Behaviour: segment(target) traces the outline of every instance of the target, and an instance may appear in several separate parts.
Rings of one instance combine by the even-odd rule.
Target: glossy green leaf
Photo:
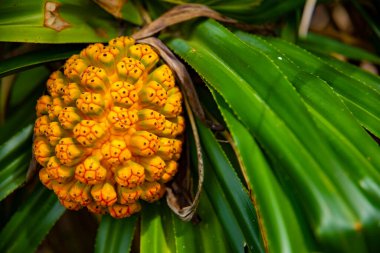
[[[175,242],[175,252],[177,253],[220,252],[231,252],[223,230],[215,214],[213,209],[206,194],[202,194],[200,200],[198,211],[201,221],[197,224],[182,221],[172,213],[171,213],[173,225]]]
[[[0,144],[6,141],[7,141],[10,136],[14,135],[15,132],[19,131],[25,127],[31,124],[33,124],[33,120],[35,119],[35,104],[38,96],[32,95],[23,103],[23,109],[7,113],[6,122],[2,125],[0,127],[1,134],[0,137]]]
[[[143,209],[141,217],[140,245],[140,253],[163,253],[170,252],[171,250],[170,246],[166,240],[165,236],[164,227],[161,216],[160,211],[161,207],[161,203],[153,203]]]
[[[264,47],[265,45],[256,40],[253,46],[260,44],[256,49],[267,53],[284,72],[306,102],[317,125],[324,135],[324,139],[328,140],[331,147],[330,152],[332,159],[331,161],[335,161],[334,169],[325,169],[324,172],[331,178],[356,214],[359,217],[369,249],[377,243],[371,238],[380,232],[375,227],[374,223],[379,217],[378,206],[380,194],[380,173],[379,149],[373,141],[356,122],[341,101],[324,81],[314,76],[304,72],[301,68],[288,61],[286,57],[279,52]],[[324,168],[329,168],[329,164],[324,163]],[[335,78],[331,75],[331,79]],[[326,153],[322,156],[326,157]]]
[[[17,253],[22,252],[26,253],[30,252],[34,252],[39,244],[63,213],[65,209],[59,202],[56,196],[40,184],[33,189],[33,194],[23,203],[21,203],[19,208],[0,232],[0,252]]]
[[[108,215],[103,215],[97,234],[95,246],[95,253],[116,253],[129,252],[136,227],[136,223],[138,216],[134,215],[130,217],[122,219],[116,219]]]
[[[244,252],[244,238],[234,213],[225,196],[224,192],[211,168],[211,166],[206,156],[204,156],[204,178],[203,191],[201,195],[199,205],[197,209],[197,223],[181,221],[170,211],[171,222],[173,226],[172,230],[173,234],[175,248],[175,252]],[[198,162],[193,136],[189,135],[190,153],[192,164],[197,164]],[[192,169],[197,166],[191,166]]]
[[[77,46],[63,46],[59,47],[49,47],[43,50],[36,51],[28,53],[15,57],[10,58],[0,62],[0,77],[8,75],[18,71],[20,71],[36,66],[46,63],[69,58],[70,56],[79,52],[81,48]]]
[[[131,22],[137,25],[143,25],[143,20],[140,13],[137,5],[130,0],[130,1],[125,2],[125,4],[122,9],[121,11],[122,13],[122,18],[127,21]],[[136,1],[139,2],[139,1],[140,0]]]
[[[161,208],[160,213],[161,217],[161,221],[165,238],[166,243],[168,247],[167,251],[170,252],[176,252],[176,240],[175,236],[173,218],[176,218],[172,210],[170,209],[165,200],[162,200],[160,206]]]
[[[187,40],[175,39],[168,44],[182,57],[215,89],[220,93],[234,112],[247,128],[258,140],[271,157],[278,161],[284,168],[280,173],[284,173],[289,176],[288,186],[297,193],[297,197],[305,212],[318,240],[326,247],[349,251],[354,250],[361,251],[366,249],[363,235],[355,230],[355,225],[362,214],[353,204],[355,197],[349,197],[351,190],[363,200],[357,188],[345,177],[339,179],[334,171],[336,166],[341,172],[344,161],[338,160],[329,152],[330,148],[328,142],[323,139],[301,99],[286,78],[271,61],[260,53],[251,49],[225,29],[211,21],[201,23],[195,28],[192,34]],[[345,189],[341,186],[348,182],[351,186]],[[327,171],[323,168],[335,168]],[[337,187],[335,180],[340,180]]]
[[[90,0],[81,0],[77,1],[71,0],[60,0],[57,11],[59,16],[67,23],[67,27],[58,32],[51,28],[44,26],[44,13],[46,1],[33,0],[29,1],[24,1],[10,0],[2,3],[0,11],[0,41],[38,43],[54,43],[105,42],[118,35],[118,29],[114,17],[103,10]],[[85,14],[84,9],[86,13],[90,13],[91,18]],[[57,16],[58,14],[51,14]]]
[[[207,195],[203,194],[200,199],[200,207],[198,212],[202,220],[198,226],[195,226],[195,233],[198,235],[199,239],[198,241],[201,241],[202,246],[201,250],[196,252],[227,252],[225,253],[232,252],[229,245],[231,245],[228,240],[226,230],[222,227],[221,222],[217,215],[216,216],[215,210],[211,204],[210,199]],[[232,251],[235,252],[240,252],[238,251]],[[186,251],[183,252],[186,253]]]
[[[255,207],[259,214],[259,221],[262,233],[267,247],[267,252],[309,252],[311,249],[305,240],[312,238],[308,231],[302,230],[300,217],[297,217],[294,209],[289,199],[284,193],[255,141],[246,128],[235,118],[226,105],[220,95],[214,93],[214,95],[224,118],[231,133],[243,165],[242,169],[248,184],[253,194],[252,198],[255,199]]]
[[[235,207],[231,206],[224,192],[223,188],[219,182],[215,174],[207,157],[206,157],[204,162],[205,172],[205,176],[204,189],[215,211],[215,214],[222,226],[223,226],[224,232],[227,236],[228,245],[230,245],[232,252],[244,252],[244,247],[245,241],[243,233],[241,228],[239,225],[238,218],[235,213]]]
[[[13,160],[13,161],[9,163],[0,170],[0,201],[2,200],[19,187],[25,182],[26,176],[26,170],[28,167],[28,163],[31,157],[31,152],[26,152]]]
[[[31,133],[33,132],[33,127],[32,125],[28,125],[28,126],[24,128],[13,136],[8,136],[9,139],[4,143],[0,146],[0,165],[3,161],[9,154],[16,151],[17,150],[29,140],[30,140]]]
[[[113,15],[114,17],[122,19],[130,22],[137,25],[142,25],[143,22],[137,6],[131,0],[127,1],[121,1],[119,5],[119,2],[117,7],[113,2],[109,1],[104,1],[94,0],[92,1],[96,3],[106,11]]]
[[[348,74],[350,77],[355,79],[366,84],[372,88],[380,92],[380,76],[376,75],[354,65],[344,61],[341,61],[333,57],[323,56],[321,56],[322,60],[323,60],[333,67],[341,72]]]
[[[327,54],[338,53],[343,55],[351,59],[360,60],[366,60],[378,64],[380,63],[380,57],[363,49],[345,44],[345,43],[320,35],[313,33],[308,33],[307,37],[300,40],[298,44],[304,48],[309,50],[315,52],[322,54]]]
[[[350,161],[355,163],[355,159],[361,161],[362,166],[356,168],[352,165],[347,169],[353,168],[353,171],[363,171],[368,163],[372,163],[380,172],[380,163],[379,150],[378,146],[360,126],[345,106],[328,85],[327,82],[311,74],[304,72],[300,67],[296,65],[280,52],[276,50],[273,46],[256,36],[254,36],[238,31],[237,35],[252,47],[262,51],[272,58],[277,65],[287,76],[307,104],[314,109],[312,114],[317,117],[324,117],[323,121],[328,121],[333,129],[331,129],[335,136],[338,132],[342,140],[339,142],[344,142],[350,150],[352,159]],[[378,175],[371,175],[376,178]],[[369,171],[374,169],[368,168]],[[360,153],[363,155],[356,155]]]
[[[35,105],[37,100],[43,93],[44,87],[42,90],[40,86],[45,87],[45,83],[48,78],[48,72],[46,68],[41,66],[24,71],[17,74],[11,91],[11,95],[9,99],[9,105],[5,113],[5,118],[6,120],[4,124],[0,126],[1,135],[0,136],[0,144],[6,140],[16,132],[28,125],[33,123],[36,117],[35,114]]]
[[[200,249],[202,248],[202,243],[199,239],[198,234],[200,233],[200,229],[199,227],[195,227],[193,224],[185,222],[180,220],[172,214],[172,219],[174,235],[175,245],[175,252],[179,253],[181,252],[185,253],[189,253],[204,252]],[[200,205],[199,208],[201,208]]]
[[[0,201],[6,197],[25,182],[27,169],[32,157],[31,150],[31,134],[34,128],[30,125],[18,132],[13,136],[12,136],[4,143],[0,147]]]
[[[368,113],[368,111],[351,100],[344,97],[343,96],[343,100],[351,112],[355,117],[361,124],[363,127],[373,134],[379,138],[380,138],[380,117],[371,113]]]
[[[380,77],[377,75],[373,74],[347,62],[342,61],[334,58],[335,57],[330,57],[322,56],[322,59],[330,65],[339,71],[347,74],[352,78],[353,78],[368,85],[372,88],[380,92]]]
[[[207,216],[211,215],[208,213],[212,211],[211,217],[216,217],[223,229],[226,238],[223,242],[227,243],[232,252],[244,252],[245,244],[244,236],[235,214],[235,207],[230,204],[222,186],[213,170],[210,162],[207,156],[204,156],[203,162],[204,164],[204,181],[203,185],[204,193],[206,193],[211,206],[203,208],[203,202],[200,204],[202,207],[198,208],[198,212],[200,215],[201,222],[204,220],[203,213]],[[190,148],[190,153],[192,164],[197,164],[198,162],[194,140],[190,134],[188,141]],[[205,98],[204,102],[210,102],[211,97],[202,96],[201,98]],[[190,167],[194,169],[194,165]],[[209,238],[205,235],[205,239]]]
[[[36,89],[40,89],[40,85],[48,80],[49,73],[48,69],[44,66],[38,66],[40,67],[33,68],[29,70],[24,71],[17,74],[16,79],[13,85],[9,100],[9,107],[11,108],[25,103],[29,99]]]
[[[340,95],[346,100],[351,102],[346,104],[351,110],[353,104],[362,110],[361,114],[355,113],[358,112],[354,106],[353,110],[354,116],[360,120],[361,124],[374,134],[380,136],[379,128],[380,122],[380,107],[378,106],[380,99],[380,92],[374,89],[370,86],[356,79],[352,78],[346,73],[340,72],[324,62],[319,58],[300,48],[293,44],[277,39],[268,39],[274,46],[296,64],[300,66],[303,70],[315,75],[327,81],[330,86]],[[361,121],[367,118],[373,119],[371,121]],[[378,122],[374,126],[372,122]],[[367,114],[364,118],[363,114]]]
[[[198,122],[198,127],[202,143],[206,153],[218,178],[220,183],[223,188],[231,206],[235,207],[235,214],[236,218],[239,223],[250,251],[264,252],[264,248],[258,226],[258,221],[256,216],[256,212],[247,191],[239,180],[234,169],[231,165],[225,154],[210,130]]]

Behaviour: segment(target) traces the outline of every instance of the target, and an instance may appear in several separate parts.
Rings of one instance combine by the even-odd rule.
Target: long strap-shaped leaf
[[[32,125],[27,125],[27,126],[23,128],[23,129],[12,136],[8,136],[9,138],[6,142],[1,144],[0,147],[0,163],[4,160],[6,156],[7,156],[18,149],[29,139],[33,130],[33,129]]]
[[[27,165],[30,160],[31,154],[30,152],[25,152],[27,153],[22,154],[4,167],[2,169],[0,172],[0,201],[2,200],[19,187],[25,182]]]
[[[329,179],[334,183],[337,191],[341,196],[341,200],[352,210],[352,214],[356,216],[362,226],[366,227],[365,231],[372,230],[373,221],[379,218],[376,202],[370,203],[365,195],[368,191],[360,189],[362,181],[368,182],[366,188],[370,188],[369,194],[373,197],[375,201],[379,199],[380,195],[380,189],[376,184],[378,180],[372,180],[372,175],[378,175],[372,168],[373,174],[367,174],[363,169],[360,177],[356,177],[356,181],[351,180],[345,169],[347,160],[341,155],[334,156],[334,154],[327,143],[318,135],[318,129],[314,126],[313,122],[305,110],[301,100],[293,90],[290,84],[285,78],[281,78],[281,72],[277,71],[274,65],[264,57],[256,50],[251,50],[237,40],[230,39],[218,40],[218,33],[214,32],[217,28],[205,24],[204,29],[210,31],[213,40],[207,40],[205,33],[195,31],[195,35],[200,43],[215,51],[222,60],[230,64],[236,73],[246,80],[250,80],[249,84],[268,104],[283,120],[301,142]],[[258,66],[254,69],[251,58],[265,65],[268,68],[272,67],[273,70],[269,76]],[[358,159],[351,159],[351,171],[355,172],[355,163]],[[234,50],[238,60],[231,58],[228,53],[233,54]],[[366,208],[358,208],[356,203],[362,203]],[[246,50],[243,54],[238,52],[241,48]],[[222,45],[220,49],[216,46]],[[365,233],[366,237],[371,235]],[[347,154],[346,157],[352,158]],[[310,87],[317,87],[313,85]]]
[[[117,36],[118,28],[115,24],[115,19],[96,5],[93,1],[85,0],[80,0],[74,1],[70,0],[50,1],[24,1],[11,0],[7,1],[2,1],[0,12],[0,41],[35,43],[63,43],[98,42],[106,41]],[[58,23],[58,30],[60,24],[64,29],[58,32],[54,29],[47,27]],[[91,14],[91,18],[83,14],[84,9]],[[51,19],[45,21],[45,15]]]
[[[227,236],[227,243],[233,252],[244,252],[244,248],[246,244],[242,228],[239,224],[238,219],[243,219],[235,212],[236,208],[233,201],[225,194],[225,191],[228,191],[232,189],[222,187],[221,183],[215,173],[213,169],[212,165],[207,156],[205,156],[204,160],[204,164],[205,168],[204,173],[205,179],[204,190],[208,197],[216,216],[217,216],[220,223],[223,226],[224,232]],[[190,140],[189,141],[191,149],[191,156],[193,163],[197,164],[197,158],[194,145],[194,141]],[[214,216],[210,211],[206,211],[212,208],[205,209],[200,208],[199,211],[201,222],[202,223],[205,218],[204,215],[205,211],[207,217]],[[246,192],[239,192],[244,194]]]
[[[42,185],[38,185],[28,200],[21,204],[19,208],[0,232],[0,252],[15,253],[24,252],[22,253],[34,252],[37,247],[49,231],[64,212],[65,208],[60,204],[56,196],[50,192],[44,187]]]
[[[28,94],[28,97],[23,101],[21,103],[23,109],[21,111],[20,109],[14,110],[10,110],[6,117],[6,120],[4,124],[0,126],[0,146],[11,137],[16,132],[20,131],[28,125],[34,123],[35,117],[35,103],[37,99],[41,94],[41,91],[37,92],[33,92],[32,94]]]
[[[173,253],[222,252],[229,252],[229,247],[223,230],[219,222],[215,217],[215,213],[212,207],[207,200],[207,196],[203,194],[200,200],[199,212],[202,220],[199,224],[194,224],[190,222],[183,222],[165,206],[160,203],[155,203],[144,209],[141,217],[140,238],[140,253],[164,253],[169,252]],[[211,230],[213,234],[211,236]]]
[[[220,146],[215,138],[211,133],[211,131],[201,124],[198,123],[199,130],[203,146],[209,159],[222,187],[223,187],[231,205],[235,207],[235,211],[236,217],[240,225],[249,249],[255,252],[264,252],[264,246],[258,226],[259,226],[255,210],[248,194],[245,188],[240,181],[234,169]]]
[[[254,139],[245,127],[234,117],[219,94],[213,93],[223,116],[232,135],[237,150],[243,166],[243,170],[248,185],[252,192],[256,205],[255,204],[261,226],[261,230],[268,252],[309,252],[311,249],[306,240],[312,237],[304,230],[302,230],[301,221],[301,217],[297,217],[294,209],[289,199],[284,193]]]
[[[233,252],[244,252],[244,246],[245,242],[244,235],[238,221],[240,217],[235,213],[236,207],[230,204],[226,195],[223,188],[217,178],[207,157],[206,156],[205,163],[205,179],[204,190],[207,194],[210,201],[215,211],[215,213],[225,232],[227,236],[228,244]],[[199,210],[202,219],[203,219],[202,210],[203,209]]]
[[[26,178],[26,173],[30,159],[31,155],[30,143],[32,128],[31,124],[27,126],[13,136],[6,142],[0,146],[0,201],[6,197],[25,182]]]
[[[202,193],[200,200],[199,214],[201,218],[201,222],[197,224],[187,223],[183,222],[170,212],[175,250],[176,253],[187,253],[210,252],[217,252],[224,253],[231,252],[228,241],[226,239],[225,232],[215,214],[215,212],[209,201],[208,196]]]
[[[168,243],[165,236],[164,225],[161,216],[160,211],[161,207],[161,203],[154,203],[149,206],[149,208],[144,208],[141,217],[140,245],[140,253],[160,253],[173,252],[173,245]]]
[[[187,41],[176,39],[170,42],[170,46],[187,61],[220,93],[253,135],[255,135],[270,155],[284,165],[285,171],[291,178],[292,187],[297,189],[297,195],[314,229],[316,238],[327,247],[360,251],[366,249],[363,235],[356,230],[358,222],[362,226],[361,214],[351,203],[355,200],[347,197],[351,191],[359,194],[352,184],[348,190],[342,189],[343,181],[337,187],[334,181],[338,176],[331,171],[325,172],[323,167],[341,166],[330,153],[327,144],[318,131],[299,96],[292,94],[295,90],[289,89],[290,84],[274,64],[260,54],[254,52],[247,46],[226,30],[214,22],[209,21],[201,24],[194,29],[193,36]],[[286,93],[280,94],[280,90]]]
[[[379,76],[369,72],[347,62],[341,61],[332,57],[322,56],[321,55],[321,59],[336,69],[341,72],[349,75],[350,77],[355,79],[368,85],[372,88],[380,92],[380,78]]]
[[[378,137],[380,136],[380,108],[379,104],[380,98],[380,92],[369,85],[356,79],[352,78],[344,72],[340,72],[317,57],[293,44],[277,39],[268,39],[274,46],[290,59],[304,70],[308,72],[316,75],[327,81],[330,86],[334,88],[335,91],[343,97],[349,109],[353,108],[352,113],[358,118],[362,125]],[[373,119],[372,120],[364,121],[367,118]],[[366,114],[366,118],[362,116]]]
[[[192,243],[196,244],[200,240],[202,247],[194,253],[201,252],[216,252],[225,253],[232,252],[231,249],[230,244],[226,237],[227,234],[225,230],[221,225],[221,222],[219,218],[215,213],[216,210],[213,207],[210,202],[211,197],[205,194],[201,197],[199,214],[202,218],[202,221],[197,226],[193,226],[194,233],[198,235],[198,240]],[[187,253],[185,249],[183,252]],[[239,251],[232,251],[237,252]]]
[[[95,253],[117,253],[128,252],[130,250],[138,216],[134,215],[128,218],[120,220],[115,219],[105,214],[102,218],[97,234],[96,242],[95,247]]]
[[[18,71],[24,70],[31,67],[50,62],[60,60],[66,59],[79,51],[78,47],[72,46],[63,46],[59,47],[49,48],[46,49],[28,53],[18,56],[4,60],[0,62],[0,77],[8,75]]]
[[[376,197],[375,199],[379,200],[380,194],[380,164],[379,147],[361,127],[352,116],[345,106],[335,94],[325,81],[313,75],[306,73],[268,43],[257,37],[243,33],[238,33],[238,36],[254,48],[261,50],[271,57],[275,62],[287,76],[309,107],[312,114],[319,123],[324,125],[321,130],[329,129],[336,140],[331,143],[334,150],[340,153],[350,166],[346,166],[346,170],[359,185],[363,182],[367,182],[363,190]],[[344,148],[340,147],[344,144]]]
[[[351,59],[360,60],[366,60],[372,62],[376,64],[380,64],[380,57],[363,49],[349,45],[334,39],[324,36],[309,32],[306,37],[299,41],[299,45],[308,50],[322,54],[328,55],[334,52],[338,53]]]

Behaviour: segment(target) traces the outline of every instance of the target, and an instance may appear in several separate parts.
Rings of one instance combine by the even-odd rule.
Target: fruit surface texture
[[[159,56],[151,46],[137,43],[130,37],[119,37],[110,41],[107,46],[99,43],[91,45],[68,59],[62,69],[52,73],[47,82],[48,95],[44,95],[39,98],[36,105],[37,118],[35,124],[33,149],[34,157],[43,168],[39,172],[40,181],[48,188],[53,190],[58,197],[62,205],[71,210],[77,210],[84,207],[95,213],[108,213],[117,219],[127,217],[141,209],[141,201],[152,202],[161,198],[165,192],[165,184],[173,178],[178,169],[178,162],[182,148],[182,136],[185,124],[182,114],[182,94],[176,85],[174,76],[170,68],[160,60]]]

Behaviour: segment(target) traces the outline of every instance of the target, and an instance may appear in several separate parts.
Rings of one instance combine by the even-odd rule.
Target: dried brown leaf
[[[49,2],[49,1],[45,3],[44,14],[44,26],[52,29],[58,32],[63,30],[69,27],[71,25],[65,21],[60,15],[59,10],[60,4],[55,2]]]
[[[205,121],[205,115],[195,90],[190,76],[182,62],[157,38],[152,37],[139,40],[137,42],[148,44],[154,47],[159,53],[164,61],[166,62],[176,75],[179,82],[179,86],[185,95],[184,101],[190,122],[194,137],[197,151],[198,163],[198,183],[196,192],[193,200],[191,197],[191,186],[189,170],[187,168],[185,176],[177,177],[177,180],[167,187],[167,201],[168,205],[182,220],[187,221],[192,220],[196,211],[199,201],[200,194],[202,189],[204,174],[203,158],[200,141],[193,113],[193,109],[199,117]]]
[[[93,0],[93,1],[105,10],[114,16],[120,18],[122,17],[122,15],[121,11],[123,6],[126,2],[127,1],[121,0]]]
[[[236,23],[236,21],[230,18],[226,17],[211,9],[204,5],[196,4],[182,4],[184,5],[179,5],[173,8],[148,25],[143,28],[131,36],[137,40],[149,37],[170,26],[192,19],[199,17],[207,17],[224,22],[232,23]]]

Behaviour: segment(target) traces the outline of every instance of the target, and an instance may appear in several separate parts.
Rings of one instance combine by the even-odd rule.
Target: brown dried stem
[[[173,8],[137,32],[132,35],[133,38],[137,40],[149,37],[170,26],[199,17],[207,17],[224,22],[232,23],[236,23],[236,21],[227,17],[223,16],[217,12],[211,9],[204,5],[198,4],[182,4],[184,5],[179,5]]]

